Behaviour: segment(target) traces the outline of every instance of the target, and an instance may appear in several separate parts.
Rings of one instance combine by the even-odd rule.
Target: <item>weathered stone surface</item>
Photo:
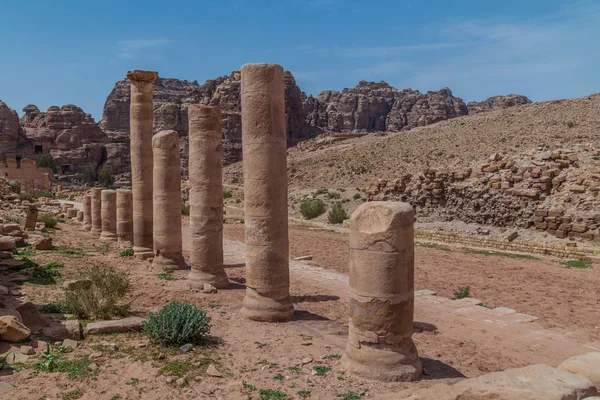
[[[62,340],[66,339],[81,340],[81,331],[80,327],[79,320],[65,320],[58,323],[54,323],[47,327],[43,328],[43,336],[55,340]]]
[[[19,320],[16,316],[12,315],[7,315],[3,316],[0,316],[0,340],[11,342],[19,342],[29,337],[31,333],[30,329],[22,323]]]
[[[44,237],[37,239],[33,244],[33,248],[37,250],[52,250],[53,245],[51,237]]]
[[[558,369],[580,375],[588,379],[600,390],[600,352],[591,352],[589,353],[567,359],[558,366]]]
[[[90,323],[84,328],[84,333],[88,334],[117,333],[135,331],[139,331],[142,329],[142,325],[145,319],[138,317],[130,317],[122,319],[116,320],[101,321]]]
[[[532,103],[530,99],[523,95],[509,94],[510,95],[498,96],[494,96],[480,102],[469,102],[467,106],[469,114],[477,113],[507,108]]]
[[[16,241],[14,237],[6,236],[0,236],[0,250],[3,251],[12,250],[14,249],[16,245]]]
[[[589,380],[581,376],[562,371],[543,364],[539,364],[521,368],[508,370],[461,381],[453,385],[439,384],[430,388],[418,390],[413,389],[380,397],[386,400],[398,399],[417,400],[500,400],[579,400],[598,394],[597,390]]]
[[[48,322],[41,314],[33,303],[29,302],[23,304],[16,309],[22,317],[23,322],[27,327],[33,331],[37,330],[37,329],[49,326]]]

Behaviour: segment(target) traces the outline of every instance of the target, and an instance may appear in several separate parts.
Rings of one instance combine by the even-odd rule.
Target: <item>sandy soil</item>
[[[328,282],[293,277],[290,291],[298,308],[294,321],[284,324],[268,324],[252,322],[240,317],[238,312],[244,295],[244,270],[239,255],[226,254],[227,272],[233,284],[232,289],[209,295],[188,289],[185,279],[188,271],[176,271],[177,280],[161,281],[148,262],[118,257],[118,248],[104,249],[89,233],[81,233],[75,225],[62,224],[62,230],[54,233],[55,245],[79,247],[88,254],[83,258],[68,258],[55,251],[37,253],[31,258],[39,262],[58,260],[65,264],[61,271],[63,280],[75,277],[81,265],[110,265],[129,272],[134,283],[131,298],[133,311],[142,316],[174,300],[189,302],[206,309],[212,318],[212,334],[215,344],[183,354],[178,350],[154,346],[140,333],[87,337],[75,351],[60,357],[75,360],[94,355],[94,363],[82,379],[63,373],[37,373],[31,366],[40,360],[34,355],[19,371],[7,372],[0,379],[15,386],[9,397],[15,399],[58,399],[71,398],[94,399],[261,399],[260,390],[278,390],[296,399],[310,391],[310,399],[334,399],[352,392],[368,398],[409,387],[429,385],[437,380],[476,375],[525,364],[528,356],[509,352],[495,344],[492,336],[485,345],[467,336],[459,340],[432,329],[423,323],[416,324],[414,337],[427,372],[422,382],[385,384],[367,381],[346,375],[340,359],[346,335],[347,309],[346,298],[339,287]],[[459,248],[448,251],[417,247],[416,258],[416,289],[433,289],[441,296],[451,296],[455,287],[469,284],[473,295],[490,305],[511,307],[540,317],[547,326],[565,327],[598,337],[597,317],[599,277],[594,268],[586,270],[566,269],[551,260],[523,260],[463,253]],[[347,240],[344,234],[291,227],[290,233],[292,257],[312,255],[314,264],[344,272],[347,267]],[[24,285],[19,302],[33,300],[37,305],[55,301],[61,292],[55,287]],[[224,231],[227,239],[243,240],[243,224],[227,224]],[[224,377],[209,377],[205,371],[212,362]],[[324,376],[313,375],[315,365],[329,368]],[[184,376],[187,381],[181,388],[174,380]],[[108,343],[115,343],[119,350],[109,351]],[[566,281],[570,288],[561,288]]]

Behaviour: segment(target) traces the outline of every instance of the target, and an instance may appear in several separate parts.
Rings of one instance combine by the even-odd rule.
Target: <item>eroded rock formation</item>
[[[480,102],[469,102],[467,106],[469,114],[471,114],[507,108],[532,103],[532,101],[528,98],[526,96],[514,94],[510,94],[503,96],[494,96]]]

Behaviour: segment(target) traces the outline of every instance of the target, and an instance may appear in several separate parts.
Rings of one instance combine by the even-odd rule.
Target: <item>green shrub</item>
[[[96,180],[96,170],[94,166],[92,165],[87,165],[84,170],[83,174],[83,178],[86,183],[90,184],[94,184]]]
[[[114,178],[112,174],[110,166],[108,164],[104,164],[99,173],[98,176],[99,181],[102,186],[109,187],[114,185]]]
[[[339,199],[341,196],[342,195],[338,192],[328,192],[327,195],[328,198],[331,199]]]
[[[325,204],[322,200],[318,199],[308,199],[302,201],[300,207],[300,211],[302,215],[305,219],[311,219],[315,218],[324,213],[326,208]]]
[[[51,214],[42,214],[37,216],[37,222],[41,222],[45,223],[46,228],[53,229],[55,228],[58,223],[58,221],[56,217],[55,217]]]
[[[454,289],[453,293],[453,297],[450,298],[453,300],[457,300],[470,297],[470,286],[462,286],[455,289]]]
[[[329,223],[335,224],[339,224],[343,222],[345,220],[349,218],[347,213],[340,202],[338,202],[333,205],[328,213],[328,219]]]
[[[9,180],[8,185],[10,189],[13,193],[19,193],[20,191],[20,185],[18,182],[14,181],[10,181]]]
[[[40,191],[34,193],[34,197],[37,198],[43,197],[50,198],[55,198],[55,197],[54,193],[46,191]]]
[[[361,198],[361,194],[360,193],[356,193],[353,195],[353,199],[356,200],[360,199]]]
[[[181,211],[182,215],[187,216],[191,215],[190,214],[190,205],[182,204],[181,207]]]
[[[572,260],[559,263],[563,265],[567,268],[579,268],[583,269],[592,267],[592,261],[587,259],[582,259],[578,260]]]
[[[80,318],[105,318],[116,315],[125,315],[128,309],[128,305],[124,301],[125,296],[129,292],[131,284],[129,274],[119,271],[111,267],[103,267],[93,266],[82,269],[80,275],[81,282],[69,286],[64,292],[64,298],[62,303],[69,312],[76,315]]]
[[[322,189],[318,189],[315,193],[316,196],[323,194],[327,194],[328,193],[328,189],[320,188]]]
[[[35,201],[35,197],[33,194],[25,192],[22,192],[18,194],[18,199],[21,201],[28,201],[33,202]]]
[[[148,320],[143,325],[143,329],[152,343],[170,346],[178,346],[189,343],[196,344],[201,344],[210,332],[210,317],[207,316],[205,310],[197,308],[192,304],[176,302],[171,302],[160,310],[158,313],[151,313]]]
[[[226,199],[230,198],[232,197],[232,193],[231,190],[223,190],[223,198]]]
[[[36,166],[39,168],[50,168],[55,174],[57,171],[57,165],[56,161],[49,152],[45,152],[41,155],[40,155],[36,161]]]
[[[61,304],[57,303],[50,303],[42,306],[40,310],[43,313],[47,314],[51,314],[55,313],[60,314],[67,313],[67,311]]]
[[[129,248],[122,250],[119,255],[121,257],[132,257],[134,256],[134,252],[132,248]]]

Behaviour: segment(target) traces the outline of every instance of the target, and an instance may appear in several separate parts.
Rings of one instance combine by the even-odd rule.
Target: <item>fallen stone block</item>
[[[43,328],[42,335],[47,338],[52,340],[61,341],[66,339],[81,340],[81,330],[79,320],[66,320],[59,323],[50,324],[50,326]]]
[[[562,362],[558,367],[558,369],[580,375],[588,379],[600,390],[600,352],[592,352],[581,355],[570,358]]]
[[[89,323],[84,329],[84,333],[87,334],[118,333],[137,331],[141,331],[143,322],[145,322],[145,319],[138,317],[129,317],[124,319],[103,321]]]
[[[30,329],[34,331],[49,326],[48,322],[41,314],[33,303],[29,302],[24,304],[23,304],[16,309],[21,316],[24,324]]]
[[[539,364],[520,368],[507,370],[464,380],[452,385],[440,384],[424,389],[412,389],[397,393],[382,396],[381,399],[390,400],[402,399],[411,400],[545,400],[582,400],[598,394],[597,389],[591,381],[584,377],[564,371],[556,369],[544,364]]]
[[[46,238],[42,238],[35,241],[33,245],[34,249],[39,250],[52,250],[53,245],[51,236]]]
[[[0,250],[4,251],[9,250],[9,251],[14,249],[16,245],[16,241],[15,238],[8,236],[0,236]]]
[[[0,316],[0,340],[16,343],[22,341],[30,336],[31,332],[25,325],[20,322],[18,318],[12,315],[6,315],[4,316]]]

